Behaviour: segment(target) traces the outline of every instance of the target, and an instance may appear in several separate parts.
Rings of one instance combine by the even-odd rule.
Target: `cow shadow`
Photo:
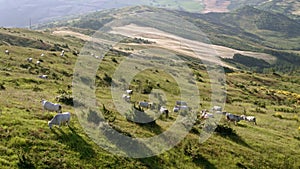
[[[251,148],[251,146],[242,139],[235,131],[236,130],[234,130],[228,126],[222,125],[218,125],[216,129],[215,130],[216,133],[222,137],[230,140],[236,143],[246,147]]]
[[[193,162],[198,166],[204,169],[217,169],[215,166],[204,157],[200,155],[198,157],[193,159]]]
[[[77,133],[75,129],[69,126],[70,131],[68,132],[63,131],[61,128],[57,128],[57,129],[59,132],[56,131],[56,129],[51,129],[52,131],[56,136],[58,141],[66,145],[72,149],[72,150],[80,153],[80,159],[89,159],[94,157],[95,156],[95,152],[92,146],[87,142],[79,135]]]
[[[161,134],[164,130],[157,124],[156,123],[154,120],[153,122],[144,124],[138,124],[139,126],[145,130],[151,131],[153,133],[157,135]]]
[[[108,126],[101,128],[101,132],[111,144],[119,150],[116,150],[121,152],[119,153],[125,153],[128,157],[139,158],[146,157],[152,155],[153,155],[153,151],[145,144],[137,139],[133,138],[133,136],[129,133],[125,131],[118,127],[114,126],[112,126],[106,127]]]

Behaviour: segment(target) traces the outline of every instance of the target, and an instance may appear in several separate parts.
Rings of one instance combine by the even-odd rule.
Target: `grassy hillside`
[[[199,120],[184,140],[172,149],[158,156],[141,159],[126,158],[113,155],[96,145],[86,134],[80,124],[71,105],[71,101],[73,70],[77,57],[75,51],[79,51],[85,42],[72,36],[57,37],[50,34],[46,31],[31,31],[20,29],[1,29],[0,33],[12,41],[1,38],[0,55],[0,85],[1,91],[0,108],[1,112],[0,117],[0,168],[299,168],[300,125],[299,104],[300,95],[299,91],[300,83],[299,76],[280,74],[273,72],[266,74],[260,74],[244,71],[237,71],[226,74],[226,80],[227,96],[225,110],[231,113],[252,115],[256,116],[258,125],[254,125],[243,121],[237,125],[226,123],[224,116],[215,132],[205,143],[199,144],[199,133],[204,122]],[[133,137],[149,137],[166,130],[175,120],[177,114],[171,112],[169,120],[163,116],[157,119],[154,126],[138,124],[128,121],[117,112],[111,100],[110,86],[112,74],[125,58],[124,52],[114,51],[107,54],[100,66],[96,78],[96,93],[99,103],[103,103],[110,112],[105,116],[112,126],[120,132]],[[133,101],[148,99],[148,88],[164,90],[168,101],[166,105],[171,108],[178,96],[174,80],[167,74],[160,70],[148,69],[137,75],[131,85],[134,90]],[[41,98],[56,101],[56,96],[61,96],[61,102],[64,111],[70,111],[72,115],[70,127],[55,128],[51,131],[46,123],[56,114],[43,111],[40,102]],[[208,76],[204,66],[200,65],[200,61],[181,55],[193,71],[201,97],[201,109],[208,109],[213,105],[210,105],[210,85]],[[36,76],[46,73],[50,78],[44,81]],[[31,64],[25,60],[30,56],[35,60]],[[61,57],[60,52],[63,48],[66,52],[65,57]],[[43,41],[50,48],[40,48]],[[34,65],[37,60],[43,61],[40,66]],[[5,49],[10,50],[10,55],[3,54]],[[141,49],[138,46],[134,48],[130,46],[134,50]],[[98,108],[103,111],[101,104]],[[39,56],[44,53],[44,57]]]
[[[276,0],[269,1],[265,0],[266,1],[256,0],[247,1],[243,0],[230,0],[231,2],[231,4],[227,7],[231,10],[236,9],[243,7],[247,5],[256,7],[263,10],[271,12],[283,14],[292,18],[298,18],[299,20],[299,7],[300,3],[298,1],[292,0],[288,0],[284,1]]]

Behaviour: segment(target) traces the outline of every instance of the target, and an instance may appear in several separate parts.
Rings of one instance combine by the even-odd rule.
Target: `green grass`
[[[80,48],[83,44],[78,44],[80,40],[74,40],[69,37],[56,37],[47,33],[30,31],[18,29],[22,34],[28,34],[29,38],[34,36],[39,39],[49,39],[49,44],[68,44],[69,48],[65,48],[67,57],[63,58],[59,56],[60,51],[44,51],[31,46],[23,47],[0,45],[0,51],[9,49],[12,53],[8,56],[0,52],[0,82],[4,87],[0,92],[0,168],[28,168],[32,167],[39,168],[244,168],[299,168],[299,145],[299,99],[295,98],[295,94],[299,95],[300,77],[290,75],[260,74],[240,71],[226,75],[227,103],[224,110],[237,114],[255,115],[257,119],[257,125],[242,121],[236,125],[228,123],[223,116],[219,125],[232,129],[233,133],[227,134],[214,133],[205,143],[199,143],[199,135],[194,130],[189,133],[186,138],[172,149],[158,156],[141,159],[134,159],[121,157],[111,154],[98,146],[88,135],[84,130],[75,114],[73,107],[63,104],[63,111],[70,111],[72,115],[70,127],[63,126],[60,130],[57,126],[51,131],[47,125],[47,121],[53,117],[55,113],[44,112],[39,101],[44,98],[54,102],[56,96],[60,95],[59,89],[71,92],[68,86],[72,84],[72,75],[77,56],[72,54],[72,50]],[[126,58],[109,53],[98,69],[96,84],[96,94],[100,109],[103,103],[117,119],[109,124],[134,137],[150,137],[168,129],[173,123],[178,114],[170,113],[170,120],[163,117],[158,118],[154,127],[140,125],[128,121],[116,111],[111,98],[110,86],[105,84],[104,75],[112,76],[115,70]],[[160,69],[147,69],[140,72],[133,78],[141,81],[141,88],[148,83],[155,88],[165,92],[167,100],[166,104],[168,108],[172,108],[178,97],[177,87],[174,78]],[[211,91],[207,72],[198,67],[195,59],[185,57],[184,59],[193,66],[195,76],[200,74],[203,81],[195,83],[199,88],[202,106],[198,110],[210,108],[209,96]],[[148,95],[142,93],[137,83],[132,81],[130,86],[135,90],[131,101],[148,100]],[[40,67],[35,66],[34,62],[28,65],[32,67],[30,71],[20,65],[27,64],[26,58],[32,57],[35,61],[40,58],[40,53],[45,53],[44,61]],[[38,79],[39,74],[49,74],[49,80]],[[296,109],[294,113],[284,112],[291,109]],[[283,118],[274,116],[278,111]],[[200,130],[202,126],[198,125],[194,127]],[[112,57],[116,59],[117,63],[113,61]],[[293,94],[284,94],[288,92]]]

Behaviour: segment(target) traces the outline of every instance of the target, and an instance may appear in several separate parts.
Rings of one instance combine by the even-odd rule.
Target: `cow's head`
[[[48,121],[48,125],[50,129],[52,129],[52,125],[51,121]]]

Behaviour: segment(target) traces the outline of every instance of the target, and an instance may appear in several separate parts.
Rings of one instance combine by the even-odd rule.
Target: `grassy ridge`
[[[223,117],[220,128],[212,137],[202,144],[198,142],[201,125],[196,125],[184,140],[174,148],[158,156],[142,159],[134,159],[119,157],[111,154],[96,145],[84,132],[71,106],[63,104],[63,110],[72,112],[72,119],[70,127],[55,128],[51,131],[47,125],[47,121],[51,119],[55,113],[44,113],[39,102],[42,97],[54,102],[56,96],[61,95],[62,91],[71,92],[72,76],[74,65],[77,58],[72,52],[81,48],[80,40],[70,37],[59,37],[53,36],[46,32],[36,32],[24,30],[17,30],[22,33],[29,35],[41,39],[48,39],[50,45],[61,44],[59,51],[41,50],[34,46],[14,46],[0,45],[0,52],[8,48],[11,52],[9,56],[1,52],[0,71],[1,96],[0,103],[1,108],[0,123],[0,164],[1,168],[110,168],[239,168],[243,167],[252,168],[296,168],[300,166],[299,157],[299,96],[300,78],[292,75],[266,74],[259,74],[248,72],[236,72],[227,74],[227,103],[224,110],[237,114],[256,115],[258,126],[243,121],[238,125],[228,124]],[[105,75],[111,77],[114,69],[122,63],[124,56],[119,56],[110,52],[100,66],[97,76],[97,98],[104,103],[107,108],[116,115],[116,119],[110,124],[116,127],[122,132],[138,137],[149,137],[167,129],[173,122],[177,115],[171,112],[171,119],[159,118],[156,122],[158,128],[153,129],[130,122],[117,113],[110,99],[110,87],[106,84]],[[136,93],[132,99],[136,101],[148,98],[142,89],[148,85],[164,90],[167,94],[167,106],[171,108],[178,94],[174,90],[174,80],[168,75],[159,70],[145,70],[134,78],[141,81],[141,90],[136,82],[131,84]],[[192,58],[184,57],[193,70],[201,97],[202,109],[207,109],[211,107],[209,100],[210,86],[207,72]],[[27,63],[27,57],[31,57],[35,60],[43,59],[41,66],[37,66],[33,63]],[[49,74],[49,80],[38,79],[39,74]],[[67,52],[65,57],[59,57],[61,48]],[[45,53],[44,58],[40,57],[41,53]],[[16,31],[14,28],[9,31]]]

